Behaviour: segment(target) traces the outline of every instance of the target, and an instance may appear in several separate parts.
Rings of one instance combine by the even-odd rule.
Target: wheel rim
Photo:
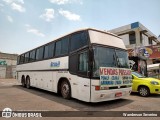
[[[69,92],[69,87],[67,83],[64,83],[62,87],[62,92],[63,96],[67,96]]]
[[[139,91],[142,96],[146,96],[148,93],[147,89],[145,88],[141,88],[140,91]]]

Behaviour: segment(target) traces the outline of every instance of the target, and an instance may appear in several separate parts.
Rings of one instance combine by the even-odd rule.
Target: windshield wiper
[[[116,66],[120,67],[118,63],[117,62],[117,56],[113,54],[113,60],[115,61],[113,61],[115,65]]]
[[[122,66],[117,55],[115,55],[115,56],[117,63],[118,67],[122,67]]]

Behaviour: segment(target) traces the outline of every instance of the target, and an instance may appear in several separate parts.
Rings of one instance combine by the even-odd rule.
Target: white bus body
[[[105,53],[105,49],[111,48],[111,51],[114,51],[113,56],[110,56],[116,63],[112,65],[118,66],[119,63],[116,62],[118,58],[114,58],[117,53],[116,53],[119,49],[123,51],[126,55],[127,53],[125,46],[122,40],[117,36],[110,33],[98,30],[92,29],[83,29],[85,30],[80,30],[69,34],[56,40],[51,42],[55,42],[54,50],[53,54],[54,54],[52,58],[44,59],[45,50],[49,50],[44,47],[51,43],[46,44],[20,55],[18,59],[17,72],[17,80],[25,87],[29,88],[30,86],[54,92],[56,93],[61,92],[63,97],[65,98],[69,98],[71,97],[80,100],[88,102],[98,102],[112,100],[122,98],[130,94],[131,88],[131,78],[129,73],[127,78],[129,82],[126,84],[121,83],[116,85],[114,83],[111,85],[101,85],[99,71],[98,74],[96,72],[102,67],[117,69],[117,71],[122,68],[129,71],[129,67],[117,67],[107,66],[108,63],[105,63],[104,66],[97,66],[101,64],[96,59],[96,54],[99,56],[97,53],[103,51]],[[70,38],[68,45],[71,45],[68,50],[68,53],[65,55],[56,56],[56,49],[60,54],[57,41],[67,36],[71,36],[75,34],[83,31],[87,31],[87,38],[89,42],[87,42],[88,45],[77,50],[74,46],[73,49],[76,49],[72,51],[72,44]],[[32,58],[32,52],[36,50],[41,47],[43,47],[43,57],[41,60],[34,60],[30,62]],[[123,81],[121,76],[120,78],[118,73],[117,76],[119,81]],[[63,96],[63,90],[65,91],[68,96]],[[119,58],[120,62],[123,62],[123,58]],[[67,81],[68,85],[64,82],[62,81]],[[78,41],[77,44],[81,44]],[[105,46],[105,48],[101,47],[101,46]],[[34,58],[36,59],[36,53]],[[125,63],[128,63],[127,59]],[[97,48],[96,45],[100,46]]]

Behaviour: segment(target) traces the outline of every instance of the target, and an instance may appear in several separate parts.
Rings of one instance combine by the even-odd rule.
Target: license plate
[[[119,92],[115,94],[115,97],[121,97],[122,96],[122,92]]]

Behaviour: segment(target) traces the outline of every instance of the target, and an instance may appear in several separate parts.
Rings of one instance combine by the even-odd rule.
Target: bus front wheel
[[[71,97],[71,88],[69,83],[67,82],[69,81],[64,80],[63,82],[62,80],[61,87],[61,91],[62,97],[66,99],[70,99]]]

